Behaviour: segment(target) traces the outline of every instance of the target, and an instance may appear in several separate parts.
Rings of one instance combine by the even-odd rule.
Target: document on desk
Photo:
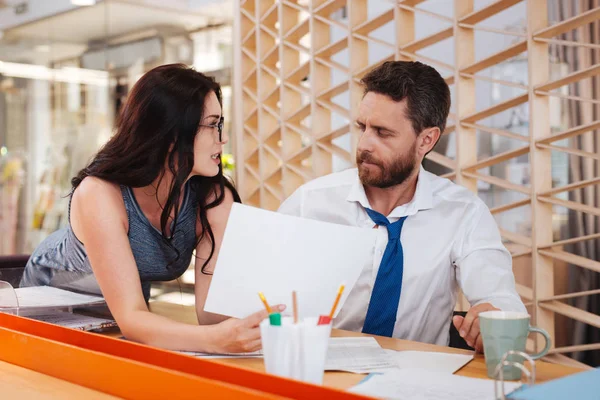
[[[19,304],[19,308],[23,309],[28,308],[49,308],[70,307],[105,303],[104,297],[81,294],[49,286],[38,286],[33,287],[16,288],[15,290]]]
[[[289,313],[292,309],[292,290],[297,292],[299,317],[314,317],[329,313],[341,283],[346,287],[336,311],[340,310],[365,265],[372,260],[376,236],[375,230],[340,225],[286,215],[234,203],[228,221],[204,309],[205,311],[239,318],[243,318],[264,308],[257,293],[263,292],[270,305],[285,304]]]
[[[345,337],[341,338],[331,338],[328,346],[325,370],[330,371],[344,371],[356,373],[361,373],[384,372],[397,368],[392,359],[373,337]]]
[[[385,351],[391,358],[394,363],[400,368],[416,368],[425,369],[431,371],[435,371],[453,373],[461,368],[473,359],[473,355],[457,354],[438,352],[412,351],[398,351],[385,349]]]
[[[454,375],[443,372],[437,372],[421,369],[406,368],[387,372],[379,375],[373,375],[356,386],[349,389],[350,392],[373,397],[398,400],[495,400],[494,380],[472,378]],[[505,392],[510,393],[521,385],[521,383],[505,382]]]
[[[180,351],[180,353],[191,356],[201,358],[213,359],[236,358],[262,358],[263,354],[262,350],[246,353],[208,353],[200,352],[184,351]]]

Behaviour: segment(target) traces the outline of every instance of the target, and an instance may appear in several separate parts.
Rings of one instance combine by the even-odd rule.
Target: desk
[[[107,400],[116,399],[118,398],[91,389],[21,367],[1,361],[0,362],[0,398],[7,399],[38,399],[51,400],[74,399]]]
[[[469,354],[473,352],[441,346],[391,338],[374,336],[383,348],[395,350],[409,350]],[[150,311],[184,323],[197,324],[197,319],[194,307],[161,302],[150,302]],[[583,371],[577,368],[536,361],[536,380],[539,383]],[[343,390],[355,385],[364,378],[364,375],[344,372],[326,372],[324,378],[324,385]],[[487,371],[483,354],[476,354],[474,359],[455,374],[458,375],[479,378],[487,378]],[[254,358],[216,359],[214,361],[261,371],[264,371],[263,359]],[[336,337],[347,336],[370,336],[360,333],[338,330],[333,330],[331,335]]]

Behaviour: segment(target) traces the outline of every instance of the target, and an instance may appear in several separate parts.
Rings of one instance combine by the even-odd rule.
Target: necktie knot
[[[402,226],[406,217],[400,219],[394,223],[390,223],[386,217],[380,213],[376,211],[366,208],[365,210],[374,223],[381,226],[386,226],[388,233],[388,241],[395,241],[399,239],[401,234]]]

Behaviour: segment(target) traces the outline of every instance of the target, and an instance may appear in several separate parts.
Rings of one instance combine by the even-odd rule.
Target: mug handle
[[[545,337],[545,346],[543,350],[538,353],[530,355],[532,359],[536,360],[546,355],[548,352],[551,346],[551,339],[549,335],[545,330],[535,327],[530,326],[529,328],[529,332],[538,333]]]

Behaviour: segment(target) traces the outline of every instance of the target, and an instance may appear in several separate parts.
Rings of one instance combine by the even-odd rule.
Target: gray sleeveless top
[[[141,210],[130,187],[120,186],[129,223],[128,236],[131,248],[140,276],[142,289],[145,300],[149,299],[151,282],[173,280],[182,275],[189,266],[196,242],[196,227],[197,207],[191,187],[188,182],[184,189],[184,199],[177,218],[176,229],[172,234],[171,247],[165,242],[160,231],[151,224]],[[70,225],[51,234],[36,248],[27,263],[20,285],[22,287],[48,285],[101,294],[94,277],[84,245],[74,234]],[[70,222],[70,202],[69,204],[69,220]]]

